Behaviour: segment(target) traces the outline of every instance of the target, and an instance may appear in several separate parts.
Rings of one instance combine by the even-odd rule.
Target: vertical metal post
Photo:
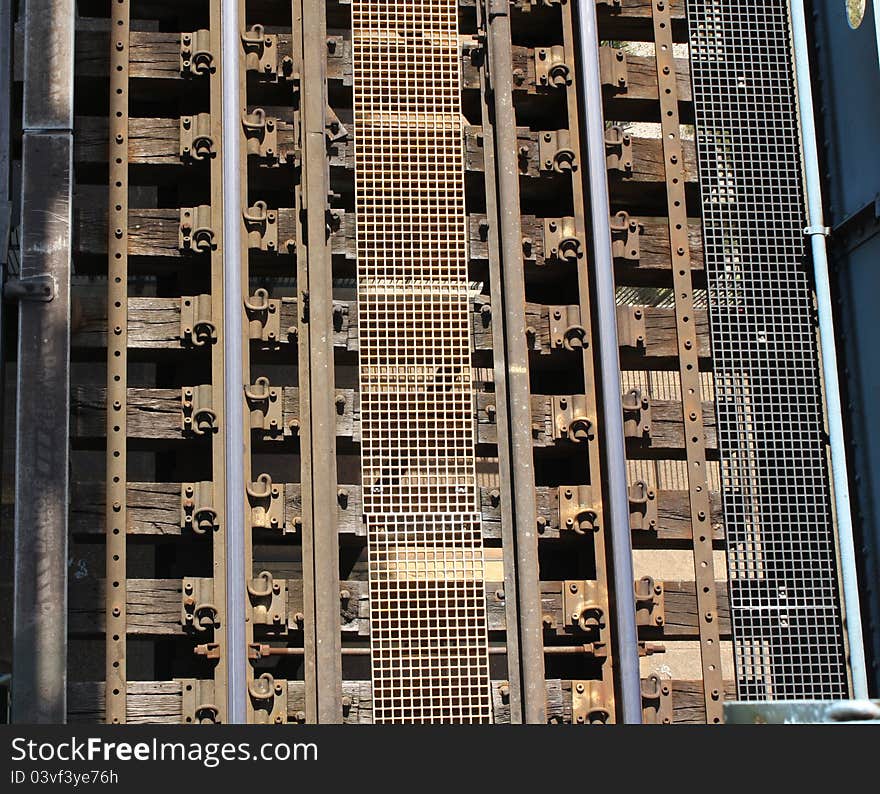
[[[0,288],[2,288],[6,259],[8,238],[11,227],[10,174],[10,164],[11,150],[10,146],[12,70],[12,29],[13,25],[11,0],[0,0]],[[0,361],[2,361],[3,345],[2,326],[3,308],[0,304]],[[0,371],[0,388],[3,384],[2,370]],[[2,399],[2,387],[0,389],[0,399]]]
[[[702,673],[706,721],[718,725],[723,719],[723,687],[718,608],[716,599],[706,447],[696,329],[694,292],[691,268],[692,263],[687,227],[688,223],[684,164],[675,63],[673,53],[672,20],[668,2],[657,0],[652,5],[656,69],[659,93],[670,246],[678,347],[678,358],[686,454]]]
[[[619,370],[619,350],[612,243],[609,222],[611,216],[605,153],[598,29],[595,0],[579,0],[577,16],[580,42],[579,61],[583,93],[586,147],[592,227],[597,320],[599,329],[599,361],[605,442],[607,491],[605,518],[611,532],[617,648],[617,677],[622,721],[629,724],[640,723],[642,719],[641,685],[633,587],[634,578],[629,510],[625,441],[622,413],[620,409],[622,388]]]
[[[246,636],[247,612],[245,534],[245,456],[243,345],[244,335],[241,239],[241,183],[240,149],[242,102],[240,52],[240,0],[221,0],[221,63],[223,86],[222,117],[223,196],[224,282],[224,308],[225,330],[223,341],[226,412],[226,500],[225,504],[226,536],[226,647],[222,649],[227,661],[227,723],[241,724],[247,721],[247,689],[248,667]]]
[[[501,268],[503,290],[504,334],[503,338],[507,353],[507,387],[512,466],[511,473],[517,484],[513,486],[513,513],[516,529],[516,552],[521,660],[523,721],[532,724],[546,724],[546,693],[535,493],[533,442],[530,431],[532,423],[530,383],[525,314],[525,283],[522,241],[518,154],[513,93],[510,18],[508,1],[487,0],[488,55],[494,113],[494,131],[498,196],[498,224],[500,236]]]
[[[867,699],[868,691],[851,511],[845,436],[843,426],[833,313],[828,267],[827,240],[828,231],[825,227],[809,60],[809,49],[803,0],[791,0],[791,11],[800,123],[805,175],[808,225],[805,231],[811,240],[820,341],[820,350],[831,455],[831,469],[837,528],[846,627],[853,692],[855,699]]]
[[[506,639],[510,719],[511,724],[521,724],[523,720],[522,703],[522,679],[519,622],[519,574],[516,557],[517,534],[514,516],[514,470],[512,463],[508,395],[508,368],[506,346],[502,343],[494,345],[493,358],[497,416],[496,425],[498,448],[498,481],[501,522],[502,548],[506,550],[504,569],[506,623],[509,628]],[[493,339],[504,340],[505,316],[503,310],[502,272],[500,230],[497,222],[499,197],[494,136],[484,136],[483,151],[484,156],[490,292],[492,311],[491,319]],[[490,111],[491,91],[487,69],[480,69],[482,123],[485,130],[492,129],[492,115]],[[482,3],[477,3],[478,29],[488,31],[487,10]],[[484,59],[488,64],[488,54],[484,52]]]
[[[11,0],[0,0],[0,295],[1,297],[8,263],[8,254],[12,223],[12,208],[10,178],[10,156],[11,112],[13,24]],[[3,449],[5,406],[6,344],[5,325],[6,308],[0,298],[0,450]]]
[[[110,81],[109,88],[108,161],[109,165],[107,290],[108,310],[106,414],[105,599],[105,721],[114,724],[127,722],[127,447],[128,280],[129,58],[130,2],[116,2],[111,4],[111,32],[109,38]]]
[[[213,407],[217,418],[217,428],[211,443],[211,474],[213,485],[214,504],[219,506],[219,525],[212,538],[214,597],[216,604],[227,605],[227,569],[226,550],[229,545],[229,514],[225,512],[227,487],[226,473],[228,424],[226,410],[229,399],[225,385],[225,347],[228,330],[225,303],[226,259],[225,228],[217,229],[215,224],[215,244],[211,254],[211,291],[212,313],[218,338],[211,351],[211,375]],[[227,687],[230,656],[222,651],[229,647],[228,622],[222,619],[214,629],[214,639],[222,650],[213,671],[214,679],[214,702],[218,705],[220,721],[227,721],[229,700]],[[223,90],[223,72],[224,54],[214,45],[214,57],[220,59],[220,65],[209,72],[211,131],[215,141],[224,141]],[[210,189],[212,213],[215,218],[225,205],[223,185],[225,157],[213,157],[210,164]],[[209,0],[209,29],[214,42],[221,34],[222,0]],[[232,488],[244,488],[243,483],[233,481]],[[230,244],[237,246],[239,240],[233,239]]]
[[[314,555],[312,472],[311,459],[313,445],[311,423],[304,418],[311,416],[311,392],[309,314],[309,263],[304,205],[305,186],[302,177],[294,189],[296,213],[296,238],[298,242],[296,255],[297,305],[297,359],[300,364],[298,372],[300,423],[299,435],[302,512],[302,529],[301,546],[303,577],[304,622],[303,635],[303,674],[305,689],[304,713],[306,722],[312,724],[318,721],[317,689],[316,634],[315,629],[316,591]],[[296,73],[302,76],[305,44],[303,17],[304,13],[303,0],[292,0],[292,39]]]
[[[332,319],[332,264],[328,236],[329,162],[327,156],[326,120],[327,95],[326,78],[326,3],[322,0],[303,0],[303,64],[301,82],[303,161],[303,194],[306,222],[308,269],[308,305],[310,417],[311,513],[314,571],[317,684],[317,721],[323,723],[342,723],[342,704],[341,630],[339,615],[339,570],[338,553],[335,384]]]
[[[21,280],[41,278],[55,291],[51,301],[22,301],[19,323],[15,505],[14,684],[12,714],[15,722],[62,723],[66,716],[68,492],[69,444],[69,359],[70,341],[69,302],[72,212],[73,42],[75,11],[73,0],[28,0],[25,19],[25,62],[21,269]]]

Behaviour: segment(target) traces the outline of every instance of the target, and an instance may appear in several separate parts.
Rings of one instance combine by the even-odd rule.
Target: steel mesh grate
[[[362,441],[363,504],[369,547],[374,722],[488,722],[491,717],[483,553],[475,465],[475,415],[470,356],[469,293],[464,176],[464,134],[460,103],[458,17],[456,0],[353,0],[352,9],[357,257]]]
[[[706,268],[708,280],[721,468],[729,564],[730,603],[739,699],[751,700],[844,698],[848,689],[816,334],[804,246],[805,215],[788,3],[784,0],[687,0],[701,185]]]

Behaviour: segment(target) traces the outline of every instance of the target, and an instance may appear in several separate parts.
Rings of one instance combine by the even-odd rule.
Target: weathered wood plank
[[[132,256],[191,258],[193,253],[180,251],[180,210],[172,208],[129,208],[128,253]],[[106,191],[89,189],[85,195],[81,193],[75,197],[74,222],[74,253],[81,255],[107,255],[107,212]],[[272,252],[263,252],[268,256],[289,256],[294,251],[296,242],[296,211],[291,208],[278,208],[277,213],[277,248]],[[338,225],[331,230],[331,247],[334,255],[354,259],[354,216],[341,210],[333,209],[339,219]]]
[[[673,724],[705,724],[706,720],[704,688],[702,681],[670,681],[672,692]],[[734,681],[724,681],[724,700],[736,700],[736,686]]]
[[[182,687],[179,681],[155,682],[132,681],[127,684],[127,718],[131,724],[179,724],[183,721],[182,706]],[[68,720],[73,723],[102,723],[104,718],[104,682],[71,682],[68,686]],[[704,698],[701,681],[664,680],[671,690],[674,724],[699,724],[705,722]],[[372,724],[372,704],[371,681],[349,681],[342,683],[342,696],[346,699],[343,711],[343,719],[346,724]],[[571,681],[552,679],[546,681],[547,693],[547,718],[549,723],[570,724],[572,719],[571,704]],[[287,713],[289,722],[303,722],[305,715],[305,684],[301,681],[287,681]],[[508,724],[510,720],[509,698],[505,693],[506,681],[494,680],[491,685],[495,724]],[[733,700],[736,694],[734,681],[725,681],[725,700]]]
[[[179,298],[131,297],[128,308],[128,343],[130,349],[178,349],[190,347],[181,334],[181,302]],[[72,319],[72,344],[74,348],[103,349],[106,345],[106,295],[74,289]],[[677,337],[674,310],[638,306],[643,316],[646,334],[642,343],[635,348],[642,358],[677,356]],[[349,301],[334,301],[334,348],[356,353],[359,348],[357,303]],[[531,347],[536,352],[547,355],[558,349],[551,341],[551,307],[529,303],[526,307],[526,324],[535,330]],[[471,304],[472,351],[492,351],[491,306],[482,295]],[[253,340],[254,347],[272,349],[296,340],[287,330],[296,326],[296,298],[282,298],[280,307],[279,322],[281,333],[273,343]],[[696,315],[701,356],[707,357],[710,353],[708,319],[705,311],[699,310]],[[622,347],[626,348],[627,342],[622,339]],[[621,306],[621,310],[634,308]]]
[[[129,162],[133,165],[183,166],[180,155],[180,119],[156,118],[131,118],[129,126]],[[623,175],[615,171],[610,172],[614,180],[636,183],[664,183],[665,175],[661,143],[658,139],[632,137],[633,170],[631,174]],[[76,163],[105,163],[108,155],[107,118],[78,116],[75,120],[74,157]],[[539,153],[539,138],[543,133],[518,127],[518,145],[522,153],[520,161],[520,176],[538,178],[547,174]],[[289,109],[265,108],[267,115],[277,118],[277,154],[281,161],[295,161],[298,154],[295,125]],[[478,173],[483,172],[482,128],[474,126],[465,126],[467,171]],[[351,127],[348,138],[337,142],[329,148],[331,169],[353,170],[355,129]],[[686,182],[695,183],[697,178],[696,159],[693,141],[683,141]]]
[[[141,389],[128,389],[127,409],[129,439],[156,440],[175,440],[187,437],[182,428],[181,389]],[[103,387],[89,386],[74,386],[71,391],[71,435],[80,440],[102,438],[106,431],[105,421],[106,391]],[[359,400],[354,390],[337,390],[337,432],[340,437],[359,440]],[[299,397],[297,387],[283,387],[281,421],[284,437],[295,435],[299,425]],[[254,430],[255,437],[270,438],[281,435],[270,431]]]
[[[129,41],[129,74],[132,79],[181,79],[180,66],[180,33],[131,30]],[[109,71],[109,31],[77,28],[75,32],[75,60],[74,73],[77,78],[107,78]],[[15,67],[15,79],[20,82],[23,78],[23,28],[19,23],[16,27]]]
[[[692,540],[692,530],[689,495],[687,491],[658,490],[656,494],[657,510],[657,525],[653,531],[639,527],[633,529],[635,539],[649,543],[653,538],[663,543]],[[539,537],[545,540],[564,538],[572,534],[567,530],[560,530],[560,525],[558,488],[538,487],[536,491],[537,516],[544,521],[538,528]],[[722,540],[724,536],[724,522],[721,496],[720,492],[711,492],[710,497],[712,508],[711,522],[714,540]],[[487,519],[484,507],[484,526]]]
[[[180,724],[182,720],[182,685],[176,681],[128,681],[126,703],[127,701],[126,721],[130,724]],[[68,687],[68,721],[72,723],[100,723],[104,722],[105,696],[105,686],[103,682],[69,682]]]
[[[127,502],[128,534],[141,537],[180,536],[183,532],[180,507],[181,483],[144,483],[132,482],[128,484]],[[105,489],[102,482],[73,482],[70,512],[70,526],[72,534],[83,539],[101,539],[105,530]],[[688,495],[686,491],[658,491],[656,495],[658,519],[656,531],[634,529],[635,538],[655,538],[659,541],[684,541],[692,538]],[[365,537],[365,529],[360,517],[361,494],[359,486],[343,484],[339,487],[337,529],[340,535]],[[542,540],[555,540],[567,535],[566,531],[560,532],[556,488],[536,488],[538,516],[546,521],[538,530]],[[481,527],[484,539],[501,539],[501,517],[500,494],[496,489],[482,488],[480,492],[482,517]],[[284,523],[287,528],[294,528],[302,512],[300,483],[285,483],[284,487]],[[716,541],[724,538],[723,514],[720,493],[714,491],[711,495],[713,532]]]
[[[622,273],[641,272],[646,274],[668,272],[671,268],[671,257],[668,218],[635,217],[631,219],[639,225],[639,256],[637,260],[621,259],[616,262],[617,267]],[[562,263],[549,255],[545,241],[545,219],[525,214],[521,219],[524,241],[524,262],[540,267],[551,266],[575,266],[566,262]],[[469,246],[471,259],[477,261],[488,261],[488,228],[485,215],[469,214]],[[692,218],[688,225],[692,264],[694,270],[703,270],[703,247],[701,221]]]
[[[179,210],[166,208],[130,208],[129,213],[129,256],[188,258],[191,254],[182,254],[179,248]],[[107,206],[105,189],[89,189],[86,194],[81,190],[74,201],[74,252],[78,255],[107,255]],[[667,218],[633,217],[639,228],[639,260],[620,259],[617,263],[618,270],[625,274],[669,273],[671,262]],[[523,235],[528,244],[524,248],[524,262],[538,267],[559,266],[560,262],[545,254],[544,219],[527,215],[522,217]],[[355,262],[354,214],[334,209],[339,216],[339,225],[330,233],[333,254]],[[485,215],[472,212],[469,216],[469,254],[472,262],[488,263],[488,229]],[[276,255],[289,256],[290,248],[285,241],[296,241],[295,210],[288,208],[278,208],[279,244]],[[689,222],[689,239],[693,270],[703,270],[703,247],[701,225],[697,218]]]
[[[652,358],[670,358],[678,356],[678,339],[674,309],[620,305],[618,309],[618,317],[622,319],[627,313],[631,316],[636,309],[644,324],[644,335],[641,340],[627,339],[621,333],[620,344],[623,350],[630,350],[643,359]],[[559,319],[554,319],[554,312],[559,311],[561,317],[579,317],[578,307],[554,307],[526,302],[526,326],[534,331],[530,338],[530,350],[546,355],[559,348],[558,335],[555,340],[550,328],[566,325]],[[699,351],[700,355],[707,358],[711,355],[708,316],[706,310],[697,310],[696,317]]]
[[[180,33],[134,30],[130,37],[130,78],[183,80],[180,70]],[[109,34],[104,30],[78,29],[75,38],[75,73],[78,78],[106,78],[109,73]],[[628,55],[628,88],[621,94],[620,99],[658,99],[656,69],[652,58]],[[540,84],[536,76],[534,48],[513,46],[514,93],[552,92],[558,89]],[[350,87],[352,78],[351,42],[340,36],[328,36],[327,75],[329,82]],[[465,51],[461,57],[463,91],[479,91],[479,67]],[[691,101],[691,89],[687,59],[676,59],[679,79],[679,95],[683,101]],[[291,55],[293,37],[288,33],[276,33],[277,62]],[[22,80],[22,52],[16,49],[15,80]],[[21,37],[21,28],[17,25],[16,36]],[[603,72],[603,81],[611,77]]]
[[[132,579],[127,582],[127,633],[133,636],[183,636],[184,630],[181,623],[182,581],[173,579]],[[687,639],[699,636],[695,582],[666,581],[657,583],[663,587],[665,600],[662,624],[653,620],[659,612],[640,611],[639,625],[645,638]],[[101,636],[104,631],[105,584],[102,579],[73,583],[70,588],[70,632],[72,636]],[[369,583],[362,579],[340,582],[340,621],[342,634],[367,638],[370,633]],[[572,625],[563,607],[564,581],[541,581],[541,594],[545,641],[570,637],[587,639],[592,634]],[[302,581],[288,579],[287,622],[276,626],[254,626],[259,635],[284,636],[289,628],[298,627],[297,615],[305,614]],[[493,632],[506,632],[506,616],[503,583],[485,582],[488,629]],[[729,607],[726,584],[717,583],[719,630],[723,638],[730,635]]]
[[[660,612],[639,611],[639,635],[646,639],[673,639],[678,640],[699,638],[699,631],[695,583],[691,582],[657,580],[656,584],[663,587],[664,606],[662,623],[657,623],[654,619]],[[571,625],[570,617],[563,608],[563,590],[566,583],[559,581],[541,581],[542,613],[545,619],[544,628],[544,638],[581,637],[585,635],[580,629]],[[729,602],[726,583],[718,581],[716,588],[718,603],[718,626],[722,638],[731,636]]]
[[[181,298],[131,297],[128,306],[128,346],[132,349],[179,349],[189,347],[181,335]],[[106,344],[106,295],[74,289],[72,320],[72,344],[74,348],[104,348]],[[354,352],[359,351],[359,338],[357,304],[351,301],[334,301],[333,338],[335,350]],[[273,343],[252,339],[253,346],[262,349],[272,349],[296,342],[296,336],[288,331],[297,325],[297,298],[281,298],[279,317],[280,334]],[[484,301],[480,297],[471,304],[472,338],[472,351],[492,351],[491,325],[483,312]]]
[[[129,482],[127,493],[127,533],[135,536],[160,538],[167,536],[179,536],[190,531],[181,525],[181,483],[141,483]],[[105,530],[105,487],[103,483],[91,482],[73,482],[70,515],[70,530],[76,537],[96,539],[103,537]],[[365,536],[365,531],[361,519],[361,494],[359,486],[339,485],[337,527],[340,535]],[[294,531],[302,514],[301,487],[299,483],[284,483],[284,523],[288,531]]]
[[[608,3],[599,2],[597,8],[600,38],[604,40],[619,41],[653,41],[653,27],[651,5],[651,0],[621,0],[620,7],[615,7]],[[669,4],[674,38],[676,42],[688,42],[688,33],[685,4],[686,0],[670,0]],[[528,2],[528,0],[517,0],[517,2]]]
[[[174,389],[129,389],[127,410],[129,438],[143,440],[178,440],[190,436],[182,427],[181,391]],[[628,439],[633,450],[676,450],[684,447],[684,428],[680,401],[651,400],[651,435]],[[105,388],[78,384],[71,389],[71,433],[73,438],[80,440],[104,438],[105,431]],[[533,437],[536,448],[575,443],[566,438],[558,438],[552,397],[532,395]],[[281,440],[297,436],[300,422],[298,392],[297,387],[282,387],[282,404],[277,429],[254,429],[255,439]],[[360,415],[359,396],[354,390],[337,390],[337,436],[360,442]],[[491,446],[497,444],[494,393],[476,392],[477,444]],[[707,449],[717,449],[714,403],[704,402],[703,407]]]
[[[126,630],[130,636],[159,636],[180,635],[182,631],[180,620],[182,596],[182,584],[180,580],[162,579],[140,579],[128,578],[126,585]],[[69,633],[73,636],[102,636],[105,629],[105,580],[86,580],[70,584],[69,592]]]
[[[628,438],[627,443],[633,452],[640,450],[671,450],[684,448],[684,426],[681,402],[655,399],[650,401],[650,434],[635,438]],[[553,397],[534,394],[531,398],[533,423],[533,439],[536,447],[546,447],[562,444],[575,443],[566,438],[557,438],[556,423],[553,406]],[[717,440],[714,402],[703,401],[703,420],[705,428],[706,443],[707,449],[717,449]]]

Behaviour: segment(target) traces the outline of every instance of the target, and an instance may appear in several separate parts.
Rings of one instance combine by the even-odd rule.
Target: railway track
[[[627,696],[650,724],[717,722],[736,684],[709,297],[685,3],[597,1],[602,108],[585,106],[576,5],[555,0],[392,2],[297,0],[288,5],[240,0],[235,49],[222,37],[223,0],[119,0],[111,5],[79,3],[74,58],[70,441],[69,720],[120,723],[490,722],[609,723],[623,721]],[[601,341],[609,332],[597,312],[596,260],[585,156],[588,118],[603,116],[616,313],[619,401],[604,404]],[[625,447],[627,482],[612,481],[607,456],[615,442]],[[627,514],[616,516],[608,494],[623,488]],[[631,582],[615,580],[615,562],[632,560]],[[604,419],[615,410],[624,416],[619,440]]]

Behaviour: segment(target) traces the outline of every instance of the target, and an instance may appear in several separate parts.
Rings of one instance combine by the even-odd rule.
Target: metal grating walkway
[[[463,122],[461,117],[457,0],[356,0],[352,3],[354,88],[356,213],[362,447],[363,505],[369,543],[374,722],[487,722],[491,719],[483,554],[474,456],[475,436],[470,354]]]
[[[815,324],[804,250],[805,215],[788,6],[786,0],[688,0],[688,10],[709,293],[730,584],[730,603],[739,699],[846,698],[848,690]]]

